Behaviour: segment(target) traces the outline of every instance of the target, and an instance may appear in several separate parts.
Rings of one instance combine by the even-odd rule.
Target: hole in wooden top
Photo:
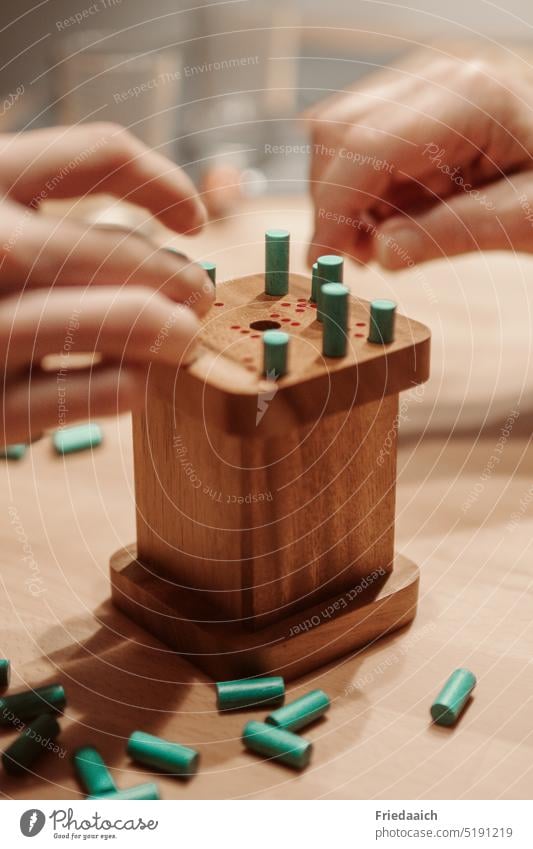
[[[262,331],[281,328],[281,326],[279,322],[272,320],[258,320],[253,322],[249,325],[251,329]]]

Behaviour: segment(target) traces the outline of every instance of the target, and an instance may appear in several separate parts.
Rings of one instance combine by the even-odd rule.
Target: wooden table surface
[[[528,448],[533,418],[531,407],[531,338],[527,280],[531,278],[532,260],[511,256],[483,255],[389,276],[377,270],[351,270],[347,279],[362,297],[394,294],[404,312],[431,325],[434,336],[432,378],[422,396],[410,399],[403,409],[397,511],[397,548],[420,564],[422,570],[420,611],[412,627],[289,686],[289,698],[319,686],[332,696],[331,714],[306,732],[315,745],[313,763],[302,775],[244,752],[239,734],[246,719],[263,717],[264,712],[223,716],[216,713],[213,684],[117,611],[109,602],[108,562],[111,552],[135,539],[131,436],[129,417],[104,422],[105,445],[95,451],[63,458],[54,457],[49,437],[35,444],[21,462],[4,463],[1,468],[0,655],[13,659],[13,688],[62,681],[69,697],[59,742],[63,757],[50,754],[33,774],[18,780],[0,773],[0,792],[4,798],[80,798],[69,758],[77,745],[94,743],[102,752],[121,788],[149,779],[150,773],[131,764],[124,751],[130,731],[141,729],[199,748],[201,771],[190,783],[157,777],[163,798],[530,798],[533,779],[533,622],[531,596],[533,517],[533,457]],[[255,201],[186,246],[192,256],[216,260],[220,278],[258,271],[263,263],[262,233],[267,226],[288,226],[293,235],[293,268],[304,271],[303,257],[310,212],[303,198]],[[448,674],[457,666],[467,666],[479,676],[474,698],[455,730],[433,727],[429,720],[429,704]],[[1,730],[2,749],[11,741],[13,732]]]

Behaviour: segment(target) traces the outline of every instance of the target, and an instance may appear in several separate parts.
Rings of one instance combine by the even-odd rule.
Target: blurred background
[[[301,110],[332,92],[343,89],[375,69],[397,63],[410,50],[441,42],[447,45],[479,39],[488,49],[495,43],[512,42],[519,48],[532,39],[533,9],[530,0],[506,0],[505,10],[486,0],[412,0],[409,8],[396,0],[232,0],[223,3],[194,0],[22,0],[3,0],[0,13],[0,131],[94,120],[117,120],[141,138],[179,162],[212,198],[215,215],[222,212],[228,196],[216,188],[231,185],[244,195],[304,192],[308,160],[303,122],[296,119]],[[303,150],[287,156],[278,146],[300,144]]]

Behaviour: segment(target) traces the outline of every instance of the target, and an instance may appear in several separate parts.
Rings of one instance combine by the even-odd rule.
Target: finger
[[[305,121],[312,122],[330,115],[338,109],[343,109],[349,102],[356,103],[352,95],[362,95],[357,108],[363,110],[365,101],[391,100],[395,102],[410,92],[420,79],[420,70],[425,78],[432,77],[440,72],[447,64],[446,60],[440,58],[432,60],[426,56],[422,67],[418,69],[413,65],[405,68],[400,66],[392,68],[388,67],[374,71],[341,92],[335,92],[302,111],[300,117]],[[352,114],[352,120],[357,120],[357,111]]]
[[[3,403],[3,425],[2,432],[3,444],[11,444],[19,442],[29,442],[46,429],[69,426],[77,421],[122,413],[132,409],[141,407],[144,401],[146,373],[142,367],[123,367],[107,365],[95,368],[67,373],[60,382],[58,376],[35,371],[10,382],[5,389]]]
[[[407,120],[400,123],[392,130],[384,125],[380,127],[355,127],[351,130],[345,147],[330,164],[319,184],[315,199],[315,229],[308,253],[308,262],[312,264],[321,253],[332,251],[357,256],[359,222],[363,214],[385,209],[393,203],[400,178],[414,180],[421,202],[427,202],[427,190],[435,180],[434,174],[427,178],[428,163],[424,153],[424,146],[410,116]],[[455,134],[440,123],[435,132]],[[425,182],[416,181],[417,174],[423,176]],[[438,188],[443,189],[442,174]],[[438,148],[440,142],[430,144]],[[465,149],[469,146],[465,140]]]
[[[311,265],[322,253],[341,252],[352,256],[356,255],[359,224],[362,212],[369,210],[384,197],[395,166],[379,171],[370,162],[387,162],[385,152],[395,162],[404,155],[400,149],[401,139],[392,140],[386,132],[382,137],[376,132],[361,128],[353,128],[348,135],[344,156],[339,151],[326,170],[317,190],[315,198],[315,228],[308,254],[308,261]]]
[[[206,220],[205,210],[191,181],[183,171],[163,156],[148,148],[124,128],[111,124],[95,123],[81,126],[46,129],[2,137],[0,141],[0,155],[4,174],[13,175],[11,182],[3,182],[9,195],[22,203],[36,205],[44,199],[82,196],[93,193],[109,193],[148,209],[167,226],[178,232],[188,232],[203,225]]]
[[[354,94],[361,94],[365,100],[386,102],[390,107],[402,101],[406,103],[425,90],[435,89],[431,96],[434,98],[456,87],[455,83],[457,78],[480,71],[490,75],[492,68],[490,60],[483,60],[480,56],[472,61],[469,57],[462,59],[442,53],[434,56],[426,47],[422,50],[410,53],[393,66],[387,66],[374,71],[341,92],[335,92],[303,111],[300,116],[305,121],[313,122],[348,102]],[[363,109],[363,99],[359,103]]]
[[[397,102],[402,96],[406,96],[413,85],[412,80],[393,77],[390,71],[383,75],[378,72],[370,74],[364,83],[359,82],[346,91],[336,92],[303,112],[300,117],[310,127],[313,144],[310,178],[312,190],[314,181],[318,179],[331,161],[332,156],[338,153],[337,149],[353,125],[374,112],[386,101]]]
[[[193,356],[193,345],[199,325],[191,310],[180,304],[175,304],[163,296],[147,288],[133,287],[118,289],[111,287],[99,287],[83,291],[66,288],[60,291],[34,290],[20,297],[10,297],[0,302],[0,362],[4,363],[10,374],[54,352],[63,356],[67,366],[70,353],[100,353],[104,358],[127,363],[162,362],[178,367]]]
[[[346,91],[338,92],[303,112],[300,117],[313,125],[316,121],[337,122],[348,122],[352,124],[370,112],[377,105],[394,103],[409,94],[418,81],[400,71],[388,70],[382,74],[374,73],[366,78],[363,84],[359,83]]]
[[[533,182],[527,174],[512,181],[504,179],[485,188],[475,188],[437,204],[425,213],[411,216],[396,216],[383,223],[377,230],[374,241],[374,256],[384,268],[396,269],[444,256],[452,256],[478,250],[509,250],[533,251],[532,227],[533,215]]]
[[[383,108],[388,109],[395,108],[401,101],[412,103],[422,83],[440,87],[449,75],[449,62],[445,59],[430,60],[426,58],[422,79],[419,73],[414,73],[415,68],[407,69],[397,68],[374,72],[347,92],[338,93],[316,105],[302,114],[303,120],[310,124],[313,138],[313,155],[311,171],[311,181],[319,180],[323,172],[331,160],[333,150],[341,144],[350,127],[362,120],[367,122],[370,116],[378,114]]]
[[[76,222],[51,218],[23,208],[19,205],[4,201],[0,206],[0,290],[7,291],[31,287],[106,285],[144,285],[152,287],[173,300],[187,304],[200,315],[208,310],[214,298],[214,289],[205,270],[182,255],[158,248],[141,236],[111,228],[87,227]]]
[[[499,153],[489,143],[495,127],[505,135],[508,131],[501,113],[497,119],[491,113],[496,90],[501,97],[500,88],[488,83],[485,70],[475,63],[456,68],[445,85],[439,86],[440,96],[436,101],[434,85],[423,86],[411,102],[397,104],[395,109],[384,109],[365,126],[361,124],[352,128],[346,147],[349,156],[337,156],[326,171],[315,201],[315,239],[320,245],[320,249],[311,247],[308,260],[313,261],[326,244],[335,251],[348,253],[353,242],[352,222],[359,212],[372,207],[373,203],[387,201],[386,192],[393,174],[412,179],[425,178],[428,183],[440,169],[433,152],[443,150],[447,161],[459,167],[467,167],[473,162],[481,159],[493,174],[500,173],[503,159],[521,155],[521,143],[511,147],[500,144]]]

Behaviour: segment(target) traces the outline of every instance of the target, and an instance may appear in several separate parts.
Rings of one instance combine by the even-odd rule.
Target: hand
[[[520,61],[512,69],[498,61],[446,58],[430,61],[426,58],[423,64],[370,78],[360,89],[325,101],[307,113],[312,127],[311,191],[314,203],[315,230],[308,256],[310,264],[323,253],[342,252],[362,262],[376,259],[384,268],[397,269],[434,258],[477,250],[512,249],[533,252],[533,176],[531,172],[533,147],[533,82]]]
[[[150,360],[179,366],[198,328],[197,316],[205,313],[213,299],[214,290],[204,270],[181,255],[158,248],[140,236],[59,219],[38,210],[40,201],[105,192],[147,208],[168,227],[183,234],[203,226],[205,212],[188,177],[169,161],[149,149],[120,127],[104,123],[0,136],[0,310],[0,361],[3,365],[3,432],[0,439],[5,443],[21,442],[58,423],[58,374],[44,372],[39,364],[47,354],[59,354],[68,376],[62,384],[69,421],[119,412],[142,402],[145,371]],[[98,353],[102,365],[69,371],[69,355],[80,352]]]

